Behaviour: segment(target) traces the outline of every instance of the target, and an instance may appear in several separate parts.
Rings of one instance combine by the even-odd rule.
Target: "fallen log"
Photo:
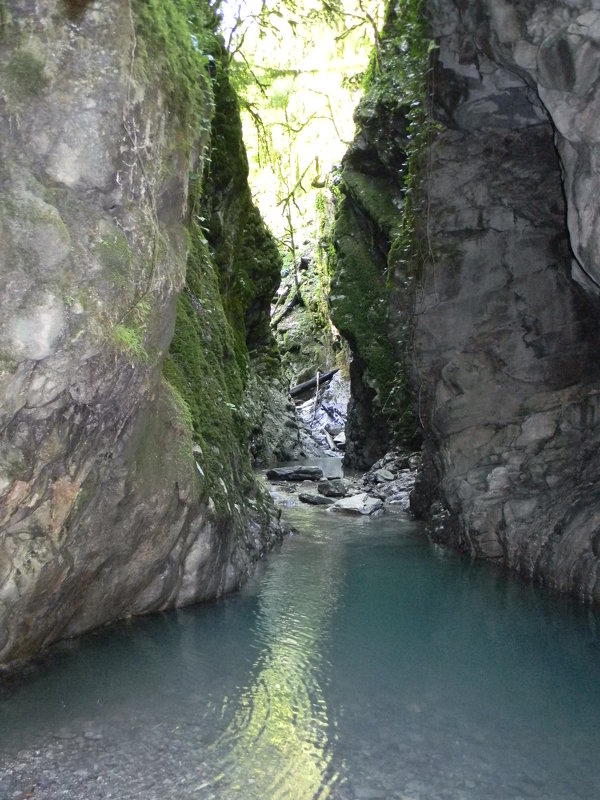
[[[290,388],[289,395],[292,397],[302,394],[306,390],[311,389],[328,381],[340,370],[337,368],[323,373],[317,372],[316,377]]]
[[[304,304],[299,292],[296,287],[291,298],[280,312],[274,314],[271,320],[271,327],[275,328],[297,305]]]

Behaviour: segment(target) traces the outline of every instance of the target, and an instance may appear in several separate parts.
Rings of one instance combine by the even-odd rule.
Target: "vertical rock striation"
[[[4,0],[0,5],[0,268],[2,275],[0,322],[0,664],[30,656],[50,642],[117,618],[208,598],[231,589],[277,533],[250,476],[245,443],[207,431],[204,440],[217,470],[207,477],[204,448],[194,444],[190,408],[175,386],[162,376],[162,364],[173,333],[177,295],[184,283],[188,245],[188,175],[202,176],[214,106],[210,61],[203,56],[214,39],[208,25],[203,40],[190,39],[187,16],[175,0],[160,4],[123,0],[77,3],[48,0],[43,9],[30,0]],[[196,290],[214,299],[215,307],[194,307],[204,318],[206,364],[228,356],[218,346],[235,337],[223,309],[216,268],[208,255],[196,278]],[[263,317],[258,291],[252,296],[246,320],[259,338]],[[237,380],[242,393],[248,357],[238,353]],[[225,332],[220,340],[213,336],[216,317]],[[226,410],[228,399],[222,394],[213,400]],[[198,14],[210,12],[199,3]]]
[[[600,282],[600,187],[598,178],[600,81],[600,8],[591,11],[589,2],[567,2],[427,0],[434,38],[439,46],[432,111],[443,127],[429,155],[423,183],[422,226],[427,252],[415,308],[414,375],[421,417],[427,432],[426,460],[414,506],[422,511],[438,493],[436,536],[481,557],[493,558],[550,586],[598,601],[600,597],[600,461],[598,329]]]

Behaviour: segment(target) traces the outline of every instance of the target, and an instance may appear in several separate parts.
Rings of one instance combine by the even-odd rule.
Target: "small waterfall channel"
[[[349,519],[289,500],[283,514],[298,531],[264,562],[240,592],[217,603],[119,624],[59,648],[45,666],[35,668],[0,693],[0,799],[171,800],[199,799],[292,800],[331,798],[338,800],[505,800],[509,799],[582,800],[600,796],[600,630],[595,612],[524,583],[488,565],[476,564],[431,545],[417,523],[402,514],[386,514],[376,519]]]

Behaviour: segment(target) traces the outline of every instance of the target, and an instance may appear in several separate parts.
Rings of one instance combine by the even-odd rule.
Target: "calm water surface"
[[[265,562],[242,592],[219,603],[141,620],[87,637],[56,655],[50,665],[0,694],[0,798],[159,800],[203,799],[284,800],[334,799],[475,800],[530,798],[588,800],[600,797],[600,638],[593,612],[523,584],[488,566],[476,565],[429,545],[416,524],[396,515],[372,520],[341,519],[318,509],[290,507],[286,514],[299,531]]]

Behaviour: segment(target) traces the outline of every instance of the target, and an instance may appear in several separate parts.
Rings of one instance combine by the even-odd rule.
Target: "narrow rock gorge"
[[[210,3],[148,0],[0,0],[0,271],[0,664],[13,664],[60,640],[117,619],[212,598],[234,588],[282,533],[276,516],[251,467],[301,456],[301,435],[283,383],[269,315],[282,270],[277,248],[252,201],[237,98],[228,80],[228,60]],[[333,182],[336,221],[325,247],[331,274],[330,317],[350,345],[352,396],[346,433],[346,463],[367,469],[394,445],[424,452],[411,509],[428,520],[432,538],[596,603],[600,597],[599,368],[600,252],[598,154],[600,3],[580,0],[427,0],[389,5],[365,97],[356,111],[357,133]],[[277,333],[292,352],[303,348],[288,318]],[[417,80],[423,57],[429,62],[426,85]]]
[[[250,564],[270,546],[280,532],[269,503],[254,483],[248,449],[249,425],[240,410],[245,402],[258,419],[261,405],[250,396],[260,378],[250,378],[249,348],[268,369],[271,344],[268,324],[269,302],[279,280],[278,253],[250,199],[237,100],[228,87],[224,50],[213,32],[216,24],[208,3],[197,3],[195,19],[186,18],[182,4],[118,0],[112,3],[12,0],[1,3],[0,75],[1,181],[0,262],[2,281],[0,332],[0,663],[30,657],[50,642],[85,631],[110,620],[217,596],[237,586]]]
[[[600,596],[599,557],[598,363],[599,261],[598,214],[598,75],[600,68],[600,9],[583,2],[526,2],[431,0],[424,5],[433,47],[427,89],[432,130],[421,155],[418,203],[404,195],[411,98],[374,86],[356,115],[360,131],[345,161],[338,244],[342,256],[337,281],[344,295],[347,208],[363,222],[350,228],[353,246],[380,248],[375,261],[380,283],[393,273],[393,289],[386,322],[391,349],[402,355],[410,377],[414,410],[425,437],[424,458],[412,509],[430,519],[433,538],[477,556],[497,560],[550,586],[596,602]],[[411,35],[394,4],[389,5],[384,33],[383,71],[399,57]],[[399,216],[393,211],[411,201],[415,210],[416,256],[408,259],[393,243]],[[372,390],[362,414],[367,420],[378,395]],[[364,387],[376,384],[368,359]],[[369,438],[369,427],[363,424],[355,437]]]

